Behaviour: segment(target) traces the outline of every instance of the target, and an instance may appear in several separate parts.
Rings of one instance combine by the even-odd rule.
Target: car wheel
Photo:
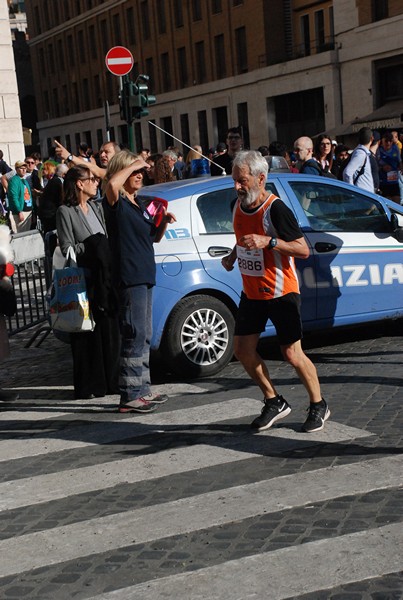
[[[164,335],[163,352],[164,357],[171,370],[182,377],[204,377],[217,373],[225,367],[232,358],[233,350],[234,317],[230,309],[221,301],[215,297],[204,295],[198,295],[185,298],[178,303],[171,313]]]

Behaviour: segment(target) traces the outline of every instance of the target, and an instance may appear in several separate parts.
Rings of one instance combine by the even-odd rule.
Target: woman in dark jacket
[[[164,395],[152,395],[150,385],[149,359],[152,323],[152,289],[156,282],[156,270],[153,243],[161,240],[168,225],[177,219],[164,208],[161,222],[156,226],[153,218],[137,195],[143,184],[144,170],[149,168],[142,158],[124,150],[113,156],[107,166],[105,209],[114,262],[114,278],[119,296],[119,309],[122,340],[119,384],[120,394],[119,412],[127,412],[150,413],[168,398]]]
[[[74,248],[78,265],[86,269],[86,279],[90,305],[96,325],[93,332],[75,333],[70,334],[73,359],[74,383],[75,398],[92,398],[118,393],[118,371],[120,348],[120,337],[117,312],[117,305],[111,280],[112,263],[102,206],[98,203],[91,200],[96,194],[98,181],[87,167],[77,166],[68,171],[64,180],[64,197],[63,204],[56,213],[57,232],[62,253],[66,255],[69,247]]]

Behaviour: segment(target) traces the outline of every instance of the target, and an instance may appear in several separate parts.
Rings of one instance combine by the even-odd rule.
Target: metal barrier
[[[48,309],[46,299],[46,295],[50,282],[49,258],[45,255],[45,244],[42,236],[39,231],[35,230],[12,235],[11,246],[14,253],[14,259],[15,273],[12,279],[17,301],[17,309],[16,314],[8,319],[8,331],[10,336],[34,326],[48,321]],[[43,333],[42,341],[50,331],[50,327],[48,326],[37,332],[26,346],[30,346],[39,333]]]

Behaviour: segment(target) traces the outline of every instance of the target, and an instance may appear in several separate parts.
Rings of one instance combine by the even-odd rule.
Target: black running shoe
[[[277,421],[284,418],[291,412],[291,407],[280,394],[276,397],[271,399],[265,399],[263,408],[260,415],[251,423],[251,427],[258,431],[262,431],[268,429]]]
[[[322,403],[311,403],[308,409],[308,416],[305,422],[302,426],[302,430],[309,433],[319,431],[323,429],[325,421],[329,418],[331,414],[326,402],[322,399]]]

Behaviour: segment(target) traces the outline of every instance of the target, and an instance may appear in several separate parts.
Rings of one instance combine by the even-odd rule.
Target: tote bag
[[[75,252],[71,246],[67,252],[64,269],[55,269],[50,293],[49,304],[50,319],[52,328],[58,331],[73,333],[82,332],[90,332],[94,330],[95,325],[90,308],[87,294],[85,277],[83,268],[77,267]]]

